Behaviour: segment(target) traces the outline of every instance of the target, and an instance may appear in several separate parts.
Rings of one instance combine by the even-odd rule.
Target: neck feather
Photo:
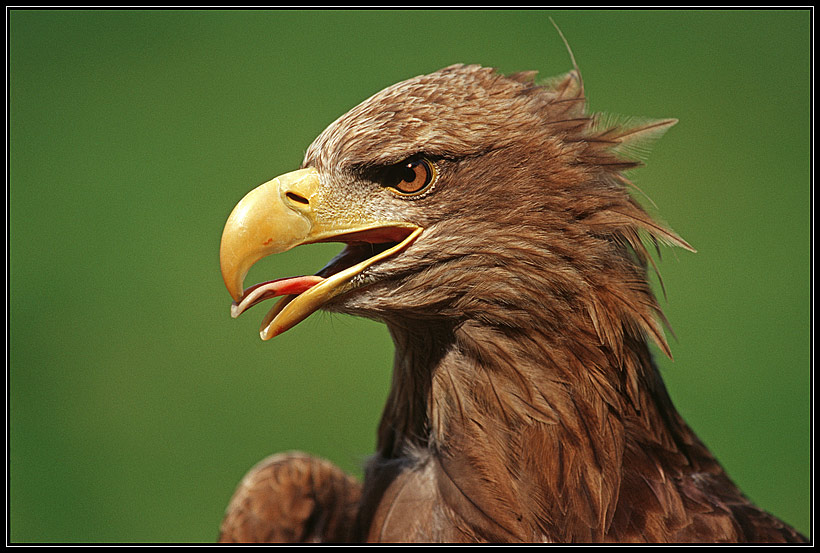
[[[435,454],[444,471],[475,505],[516,505],[523,496],[535,503],[526,513],[541,513],[544,520],[520,521],[521,513],[496,509],[489,512],[509,512],[513,520],[497,522],[504,528],[538,528],[547,535],[590,540],[602,539],[614,516],[624,479],[630,477],[626,465],[637,462],[636,455],[659,466],[674,457],[676,466],[719,470],[714,460],[678,416],[664,388],[639,325],[622,323],[618,331],[602,337],[601,324],[589,309],[579,305],[569,309],[561,324],[528,324],[526,328],[499,325],[490,320],[468,319],[456,323],[388,321],[396,347],[393,384],[379,430],[379,452],[383,458],[396,458],[420,447]],[[583,490],[581,502],[577,490]]]

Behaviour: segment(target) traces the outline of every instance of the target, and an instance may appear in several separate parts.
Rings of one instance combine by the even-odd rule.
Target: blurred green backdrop
[[[810,532],[810,212],[810,12],[474,11],[9,11],[10,388],[9,423],[10,539],[15,542],[76,541],[212,541],[233,488],[247,469],[271,452],[298,448],[329,458],[355,474],[374,446],[375,430],[389,384],[392,344],[381,324],[319,313],[270,343],[258,340],[262,310],[232,321],[218,266],[218,245],[223,223],[235,203],[256,184],[297,167],[308,144],[330,121],[384,86],[458,62],[492,65],[507,73],[536,68],[544,78],[567,71],[572,63],[548,17],[552,15],[567,37],[583,73],[592,109],[625,115],[680,118],[633,178],[657,204],[657,213],[699,250],[697,254],[664,249],[661,269],[669,297],[661,302],[677,335],[672,344],[675,361],[659,360],[670,392],[682,413],[752,499],[806,533]],[[316,271],[339,247],[322,244],[258,263],[246,282]]]

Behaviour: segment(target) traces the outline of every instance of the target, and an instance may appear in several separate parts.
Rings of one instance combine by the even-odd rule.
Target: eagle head
[[[301,168],[260,185],[238,203],[225,225],[219,254],[223,278],[234,300],[233,317],[267,298],[282,296],[262,320],[261,338],[277,336],[320,308],[384,320],[432,318],[456,322],[476,316],[500,325],[521,324],[537,319],[561,318],[561,310],[575,308],[562,299],[568,295],[578,298],[605,285],[608,264],[639,280],[646,254],[636,234],[640,230],[686,247],[677,235],[652,221],[629,194],[621,171],[638,165],[621,155],[628,145],[662,134],[675,120],[644,121],[636,126],[603,125],[598,117],[586,114],[582,82],[577,70],[542,84],[534,83],[535,71],[506,76],[478,65],[455,65],[395,84],[375,94],[332,123],[308,148]],[[314,275],[275,279],[244,289],[243,281],[250,267],[261,258],[305,243],[345,242],[345,249]],[[637,317],[637,324],[662,337],[652,317]]]

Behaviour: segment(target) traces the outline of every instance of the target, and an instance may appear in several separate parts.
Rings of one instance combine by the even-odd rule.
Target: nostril
[[[298,194],[291,192],[287,192],[286,197],[290,200],[296,203],[299,203],[304,205],[308,205],[309,203],[308,199]]]

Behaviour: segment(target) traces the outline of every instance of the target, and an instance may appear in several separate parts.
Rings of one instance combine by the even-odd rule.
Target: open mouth
[[[338,235],[315,242],[343,242],[347,246],[316,274],[281,278],[257,284],[244,290],[241,297],[231,305],[231,316],[235,318],[252,307],[266,300],[282,296],[264,317],[260,329],[262,340],[270,339],[294,326],[331,299],[356,287],[352,280],[370,266],[377,262],[395,255],[402,251],[414,241],[422,231],[420,227],[402,225],[371,228]]]
[[[246,194],[234,208],[225,224],[220,244],[220,267],[225,284],[234,301],[231,310],[232,317],[237,317],[253,306],[272,298],[281,297],[264,317],[260,331],[261,339],[267,340],[289,329],[334,298],[362,284],[355,277],[372,265],[405,250],[423,230],[413,223],[360,216],[340,219],[335,216],[336,210],[320,210],[322,183],[318,169],[307,167],[277,177],[260,185]],[[320,242],[341,242],[348,246],[316,274],[270,280],[244,289],[244,280],[253,263],[272,254],[285,252],[297,246]]]

